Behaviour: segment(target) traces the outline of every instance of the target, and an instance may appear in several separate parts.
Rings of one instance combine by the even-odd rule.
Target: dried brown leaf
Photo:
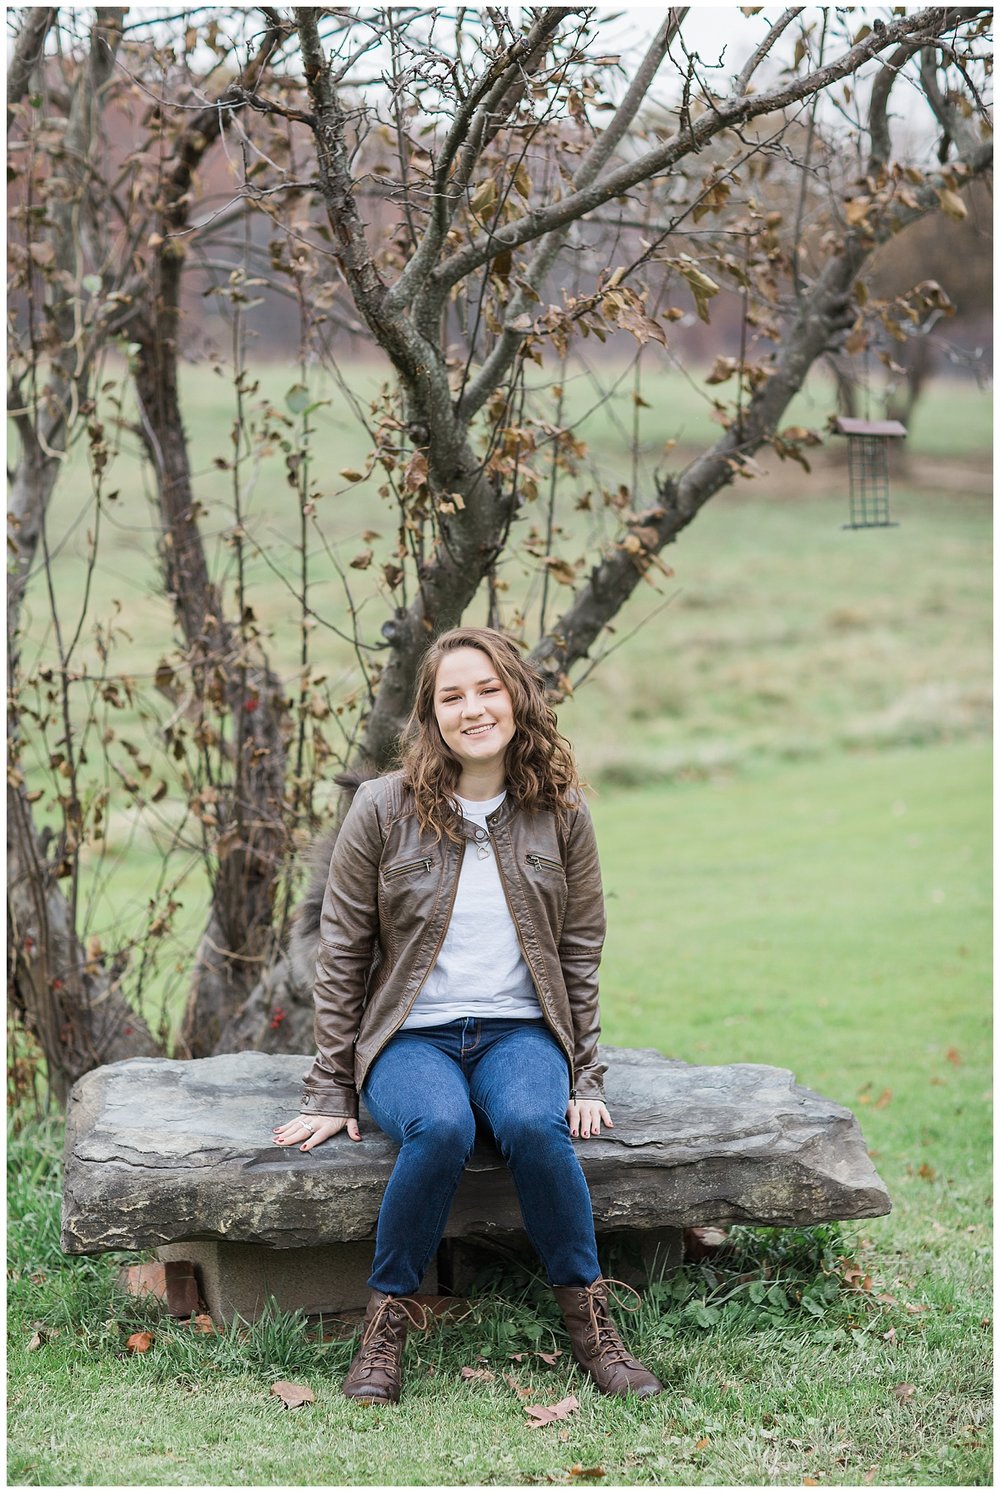
[[[901,1404],[907,1403],[915,1394],[915,1386],[909,1383],[902,1383],[893,1387],[893,1393]]]
[[[567,560],[552,556],[544,556],[543,562],[553,577],[558,583],[572,587],[578,579],[576,572]]]
[[[537,1405],[533,1406],[524,1406],[525,1413],[530,1418],[528,1423],[531,1428],[543,1426],[559,1420],[565,1419],[579,1408],[579,1402],[575,1396],[570,1395],[554,1405],[550,1406]]]
[[[522,1400],[534,1393],[533,1389],[520,1386],[513,1375],[504,1373],[503,1378],[511,1390]]]
[[[148,1352],[153,1344],[154,1336],[150,1331],[140,1331],[130,1335],[126,1342],[126,1347],[130,1352],[138,1354]]]
[[[278,1381],[271,1385],[270,1394],[280,1398],[286,1408],[293,1409],[315,1401],[315,1396],[308,1386],[295,1384],[288,1381]]]
[[[938,198],[942,211],[948,216],[956,221],[960,221],[968,217],[968,209],[964,201],[958,193],[948,188],[943,188],[938,193]]]
[[[495,1378],[494,1373],[487,1368],[481,1367],[467,1367],[463,1366],[460,1370],[460,1376],[464,1381],[486,1383],[493,1382]]]
[[[574,1463],[570,1468],[568,1474],[572,1478],[589,1477],[600,1478],[606,1475],[605,1469],[601,1466],[584,1467],[578,1463]]]

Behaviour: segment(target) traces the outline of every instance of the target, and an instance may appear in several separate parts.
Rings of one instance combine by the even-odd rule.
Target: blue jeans
[[[365,1104],[378,1126],[402,1145],[380,1207],[371,1288],[396,1296],[415,1293],[440,1241],[461,1175],[475,1144],[477,1119],[486,1124],[511,1170],[526,1232],[553,1285],[590,1284],[600,1275],[589,1192],[569,1134],[565,1113],[569,1097],[569,1068],[564,1053],[543,1021],[465,1018],[450,1023],[396,1033],[374,1062],[362,1089]]]

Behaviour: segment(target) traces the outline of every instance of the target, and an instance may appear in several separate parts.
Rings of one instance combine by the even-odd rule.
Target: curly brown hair
[[[571,807],[582,789],[571,746],[558,729],[555,713],[546,699],[542,676],[509,638],[492,628],[460,627],[441,634],[426,650],[418,671],[414,702],[402,739],[401,758],[404,780],[413,794],[420,826],[457,841],[460,837],[453,800],[463,767],[442,738],[433,706],[438,667],[446,653],[461,648],[474,648],[485,654],[511,698],[515,728],[504,761],[507,790],[522,808],[552,810]]]

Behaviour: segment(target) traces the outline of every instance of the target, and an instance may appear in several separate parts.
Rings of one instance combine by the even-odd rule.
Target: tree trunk
[[[177,262],[168,256],[162,262],[158,303],[152,318],[140,321],[134,334],[140,346],[135,377],[147,448],[154,465],[163,531],[160,553],[166,588],[185,639],[202,722],[221,707],[232,724],[231,781],[219,781],[212,830],[212,904],[198,951],[182,1031],[183,1050],[191,1057],[214,1052],[226,1019],[241,1005],[275,954],[273,917],[276,889],[287,846],[283,814],[286,755],[283,731],[286,705],[283,689],[250,639],[223,619],[222,602],[210,578],[197,518],[179,397],[176,345],[180,275]]]
[[[100,955],[89,959],[72,926],[69,903],[61,891],[53,864],[47,860],[22,784],[7,785],[8,926],[8,988],[14,1011],[44,1051],[50,1094],[62,1105],[74,1081],[95,1066],[125,1058],[159,1055],[163,1049],[121,993],[120,972],[106,966]]]

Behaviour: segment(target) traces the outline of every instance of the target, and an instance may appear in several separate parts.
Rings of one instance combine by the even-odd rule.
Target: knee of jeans
[[[474,1115],[471,1110],[463,1114],[436,1115],[432,1112],[422,1114],[409,1121],[404,1130],[404,1142],[426,1143],[437,1158],[444,1160],[448,1158],[467,1159],[474,1147],[476,1131]]]
[[[499,1130],[497,1140],[502,1155],[506,1158],[518,1148],[524,1148],[534,1154],[560,1142],[569,1133],[564,1117],[550,1113],[533,1113],[529,1111],[508,1116]]]

